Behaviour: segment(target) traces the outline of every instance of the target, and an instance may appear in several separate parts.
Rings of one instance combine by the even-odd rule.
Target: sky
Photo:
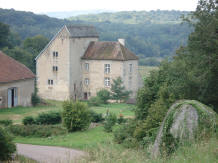
[[[123,11],[132,11],[132,10],[136,11],[145,10],[147,11],[160,9],[161,10],[175,10],[190,11],[194,11],[196,8],[198,0],[0,0],[0,8],[9,9],[14,8],[12,9],[23,11],[31,11],[35,13],[51,12],[66,11],[73,11],[96,10],[102,10]]]

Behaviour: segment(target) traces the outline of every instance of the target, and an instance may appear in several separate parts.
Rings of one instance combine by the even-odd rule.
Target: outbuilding
[[[30,106],[31,104],[31,96],[34,91],[34,86],[35,76],[32,71],[22,64],[10,57],[5,54],[1,51],[0,52],[0,108],[11,108],[17,106]]]

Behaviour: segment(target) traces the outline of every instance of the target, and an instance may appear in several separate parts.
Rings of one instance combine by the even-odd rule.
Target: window
[[[74,83],[74,91],[76,91],[76,83]]]
[[[131,74],[132,70],[133,65],[131,64],[129,64],[129,71]]]
[[[132,85],[132,77],[129,77],[129,84],[128,82],[130,88]]]
[[[85,70],[88,71],[89,71],[89,63],[85,63]]]
[[[53,71],[58,71],[58,66],[53,66]]]
[[[48,79],[50,80],[48,80],[48,85],[53,85],[53,80]]]
[[[89,79],[87,78],[86,77],[84,82],[86,83],[84,84],[88,86],[89,84]]]
[[[104,71],[106,74],[110,73],[110,64],[105,64],[104,67]]]
[[[53,57],[58,57],[58,52],[57,51],[53,51]]]
[[[105,86],[110,86],[110,78],[106,77],[105,79],[104,77],[104,82]]]

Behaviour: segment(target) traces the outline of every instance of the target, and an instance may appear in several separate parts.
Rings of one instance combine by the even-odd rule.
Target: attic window
[[[57,51],[53,51],[53,57],[58,57],[58,52]]]
[[[53,66],[53,71],[58,71],[58,66]]]
[[[104,67],[104,71],[106,74],[110,73],[110,64],[105,64]]]

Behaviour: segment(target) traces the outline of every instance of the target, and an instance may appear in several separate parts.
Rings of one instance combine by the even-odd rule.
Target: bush
[[[136,126],[137,125],[136,120],[131,120],[131,119],[127,121],[127,123],[120,125],[120,127],[115,130],[114,134],[114,138],[115,142],[119,143],[119,144],[123,143],[125,139],[133,137],[133,134],[135,130]]]
[[[67,133],[66,129],[64,129],[60,126],[52,125],[13,125],[9,127],[8,126],[8,130],[13,134],[16,136],[25,136],[42,137],[47,137],[55,135],[61,135]]]
[[[13,124],[13,121],[11,120],[0,120],[0,124],[5,125],[3,126],[8,126]]]
[[[41,113],[37,116],[35,120],[36,124],[46,125],[53,124],[57,124],[61,123],[61,113],[57,112],[49,112],[47,113]]]
[[[117,118],[115,114],[113,113],[108,112],[105,119],[104,128],[106,132],[112,132],[112,127],[116,124]]]
[[[36,94],[38,93],[33,93],[31,96],[31,102],[33,106],[35,106],[40,103],[40,99],[38,95]]]
[[[99,114],[93,111],[91,111],[90,114],[91,118],[91,122],[95,122],[96,123],[104,121],[104,119],[101,113]]]
[[[97,97],[91,97],[88,101],[88,105],[91,106],[97,106],[101,105],[102,102],[101,102],[100,98],[96,96]]]
[[[14,143],[13,144],[11,136],[6,132],[6,131],[1,128],[0,129],[0,160],[2,161],[11,159],[12,154],[16,151],[16,147]]]
[[[124,118],[122,114],[120,114],[118,119],[117,120],[118,124],[124,123],[128,120],[124,119]]]
[[[28,116],[26,117],[22,120],[22,123],[25,125],[31,125],[36,123],[33,117],[32,116]]]
[[[102,103],[107,104],[109,99],[110,99],[110,92],[109,91],[105,89],[101,89],[101,90],[97,92],[97,97],[99,97],[99,99],[100,99]]]
[[[65,101],[63,104],[63,116],[62,114],[63,120],[63,124],[67,129],[70,132],[80,130],[84,130],[88,128],[91,122],[90,110],[88,108],[86,104],[78,101],[74,102],[70,101]]]

